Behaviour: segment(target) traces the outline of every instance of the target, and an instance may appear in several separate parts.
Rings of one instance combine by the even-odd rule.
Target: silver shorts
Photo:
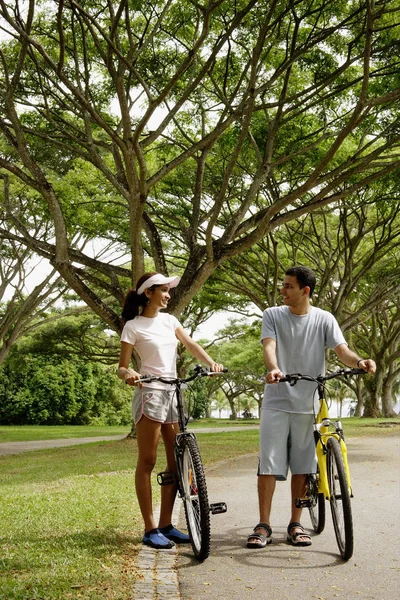
[[[140,420],[143,415],[152,420],[163,423],[173,423],[178,422],[178,414],[176,404],[176,394],[175,389],[165,390],[143,386],[142,388],[136,387],[132,403],[132,411],[133,419],[135,424]]]
[[[259,475],[275,475],[278,480],[286,480],[289,468],[292,474],[303,474],[316,473],[317,463],[313,430],[314,415],[293,413],[262,408],[261,412],[260,433],[260,448]]]

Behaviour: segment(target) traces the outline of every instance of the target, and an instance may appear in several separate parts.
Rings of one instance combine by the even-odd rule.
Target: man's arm
[[[334,348],[334,351],[338,357],[340,361],[350,368],[360,368],[370,373],[375,373],[376,369],[376,363],[371,359],[365,359],[361,358],[346,345],[348,344],[340,344]]]
[[[263,347],[263,351],[264,361],[267,368],[268,372],[265,378],[267,383],[278,383],[280,378],[284,376],[284,375],[277,365],[276,348],[276,340],[272,338],[264,338],[262,341]]]

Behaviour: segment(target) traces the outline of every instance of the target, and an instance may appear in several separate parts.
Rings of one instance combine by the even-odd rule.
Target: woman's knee
[[[156,462],[156,455],[146,455],[142,456],[139,456],[137,462],[136,469],[138,472],[138,470],[151,473],[154,469]]]

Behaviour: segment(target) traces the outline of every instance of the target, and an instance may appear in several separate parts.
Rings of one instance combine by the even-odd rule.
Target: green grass
[[[10,600],[89,598],[126,599],[135,578],[135,562],[142,526],[133,486],[133,470],[136,453],[136,443],[130,439],[108,444],[102,443],[0,457],[1,496],[0,517],[0,598]]]
[[[0,426],[0,442],[51,440],[52,439],[65,439],[89,437],[98,437],[116,435],[127,435],[130,431],[130,426],[42,426],[30,425],[28,426]],[[222,427],[231,426],[234,428],[243,425],[255,425],[259,423],[258,419],[232,421],[228,419],[213,419],[199,419],[190,423],[190,429],[196,429],[206,427]]]
[[[66,439],[86,437],[96,437],[128,434],[130,430],[130,426],[33,426],[0,426],[0,442],[29,441],[59,439]]]
[[[0,457],[0,600],[120,600],[132,597],[131,591],[137,576],[135,561],[143,532],[143,527],[134,491],[134,469],[137,455],[136,440],[125,439]],[[239,431],[236,425],[228,433],[197,433],[204,464],[208,465],[243,454],[258,452],[258,430]],[[343,420],[348,437],[364,435],[391,435],[399,432],[400,419],[352,419]],[[163,450],[161,447],[155,473],[164,468]],[[155,506],[159,501],[159,485],[153,484]],[[95,428],[99,435],[107,435],[111,428]],[[112,428],[114,433],[128,432],[127,428]],[[196,426],[211,426],[201,420]],[[26,435],[32,435],[32,428],[26,428]],[[35,435],[42,435],[36,427]]]

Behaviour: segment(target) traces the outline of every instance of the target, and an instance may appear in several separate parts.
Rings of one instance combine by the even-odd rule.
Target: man
[[[345,365],[352,368],[361,368],[370,373],[375,373],[376,367],[374,360],[361,358],[349,348],[335,318],[328,312],[312,306],[310,300],[316,284],[316,276],[312,270],[303,266],[295,266],[286,271],[281,292],[284,305],[267,309],[263,313],[261,342],[263,346],[264,361],[268,370],[261,413],[260,432],[260,458],[258,476],[258,489],[260,521],[248,538],[247,548],[262,548],[272,541],[272,532],[270,524],[270,514],[276,480],[286,480],[289,467],[291,471],[291,493],[292,497],[291,516],[287,532],[287,541],[296,546],[311,546],[311,540],[300,523],[302,509],[295,507],[295,499],[304,496],[308,474],[316,472],[316,459],[313,432],[313,395],[316,385],[312,382],[300,381],[294,386],[278,383],[283,374],[299,372],[314,376],[325,374],[325,347],[331,348]]]

